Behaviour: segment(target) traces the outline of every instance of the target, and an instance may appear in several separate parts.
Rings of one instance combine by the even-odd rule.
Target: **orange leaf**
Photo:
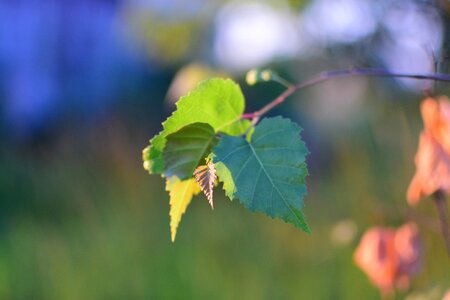
[[[393,292],[395,287],[402,289],[407,289],[413,276],[414,276],[420,271],[422,260],[422,249],[417,226],[413,223],[407,223],[397,229],[380,227],[375,227],[368,230],[363,236],[355,252],[354,257],[355,262],[368,276],[374,285],[378,287],[383,294],[388,294]]]
[[[389,293],[393,291],[396,276],[396,272],[398,268],[398,260],[395,251],[394,243],[395,233],[395,229],[376,227],[367,231],[362,238],[360,243],[355,252],[354,258],[355,262],[368,276],[374,285],[378,287],[383,293]]]
[[[409,204],[413,205],[419,202],[423,198],[439,190],[450,193],[450,101],[445,97],[440,97],[439,100],[428,98],[423,101],[421,105],[421,110],[425,128],[420,135],[419,146],[415,158],[416,172],[411,182],[407,192],[407,199]]]

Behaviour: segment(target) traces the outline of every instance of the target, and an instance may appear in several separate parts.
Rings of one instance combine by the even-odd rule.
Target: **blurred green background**
[[[249,87],[244,83],[245,72],[254,67],[270,67],[294,82],[305,80],[323,70],[352,67],[376,67],[398,72],[421,73],[448,72],[450,8],[446,1],[371,1],[367,0],[267,1],[254,2],[160,0],[2,1],[0,8],[0,299],[379,299],[378,292],[353,262],[353,252],[363,232],[372,225],[398,226],[412,217],[418,221],[425,252],[423,269],[409,290],[396,295],[397,299],[440,299],[450,284],[450,267],[431,201],[423,201],[413,212],[407,208],[405,193],[414,172],[413,161],[422,124],[418,108],[425,89],[438,94],[450,94],[448,85],[412,80],[354,78],[331,81],[300,92],[272,112],[292,118],[304,128],[302,135],[310,150],[308,187],[305,212],[313,233],[308,235],[287,224],[247,210],[237,201],[231,203],[218,188],[213,212],[203,196],[196,196],[182,219],[175,244],[170,242],[168,197],[161,177],[148,175],[142,168],[141,151],[161,128],[160,124],[174,109],[174,101],[201,80],[211,76],[228,76],[239,82],[247,99],[247,113],[255,110],[276,97],[283,89],[272,83]]]

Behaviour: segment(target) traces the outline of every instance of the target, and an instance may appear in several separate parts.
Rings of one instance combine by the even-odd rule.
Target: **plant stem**
[[[335,70],[323,72],[308,80],[294,85],[288,85],[286,90],[275,99],[260,109],[252,113],[243,114],[241,118],[248,119],[252,119],[252,123],[255,124],[258,122],[260,117],[278,105],[284,102],[287,97],[299,90],[333,79],[339,78],[358,77],[386,77],[407,78],[423,80],[429,80],[450,82],[450,75],[437,73],[433,74],[416,74],[394,73],[381,69],[344,69],[340,70]]]
[[[434,202],[436,205],[441,225],[441,232],[443,236],[447,251],[447,255],[448,255],[450,259],[450,235],[448,219],[447,202],[445,195],[441,190],[437,190],[433,195]]]

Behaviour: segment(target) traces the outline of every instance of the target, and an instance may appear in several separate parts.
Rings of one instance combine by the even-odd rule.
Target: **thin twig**
[[[447,206],[447,202],[445,194],[440,190],[437,190],[433,195],[434,202],[436,205],[441,225],[441,231],[446,247],[448,255],[450,259],[450,235],[448,217]]]
[[[408,221],[412,221],[422,226],[435,233],[440,233],[441,229],[440,222],[435,218],[421,213],[409,206],[405,208],[399,208],[392,205],[377,203],[373,210],[383,218],[387,218],[392,221],[393,220],[404,219]]]
[[[259,121],[260,117],[278,105],[284,102],[285,99],[297,91],[332,79],[354,77],[386,77],[407,78],[423,80],[430,80],[450,82],[450,75],[437,73],[433,74],[416,74],[394,73],[381,69],[343,69],[341,70],[335,70],[323,72],[308,80],[294,85],[289,85],[286,90],[275,99],[260,109],[252,113],[243,114],[241,118],[248,119],[252,119],[252,123],[255,124]]]

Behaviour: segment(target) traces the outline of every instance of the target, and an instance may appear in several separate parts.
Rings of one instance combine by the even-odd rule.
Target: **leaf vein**
[[[298,217],[295,213],[291,207],[289,203],[284,197],[279,190],[265,168],[262,162],[258,156],[252,144],[250,142],[249,144],[250,148],[252,151],[254,155],[264,172],[267,177],[285,204],[288,208],[291,213],[296,217],[297,222],[301,225],[301,221],[300,223],[297,219]]]

